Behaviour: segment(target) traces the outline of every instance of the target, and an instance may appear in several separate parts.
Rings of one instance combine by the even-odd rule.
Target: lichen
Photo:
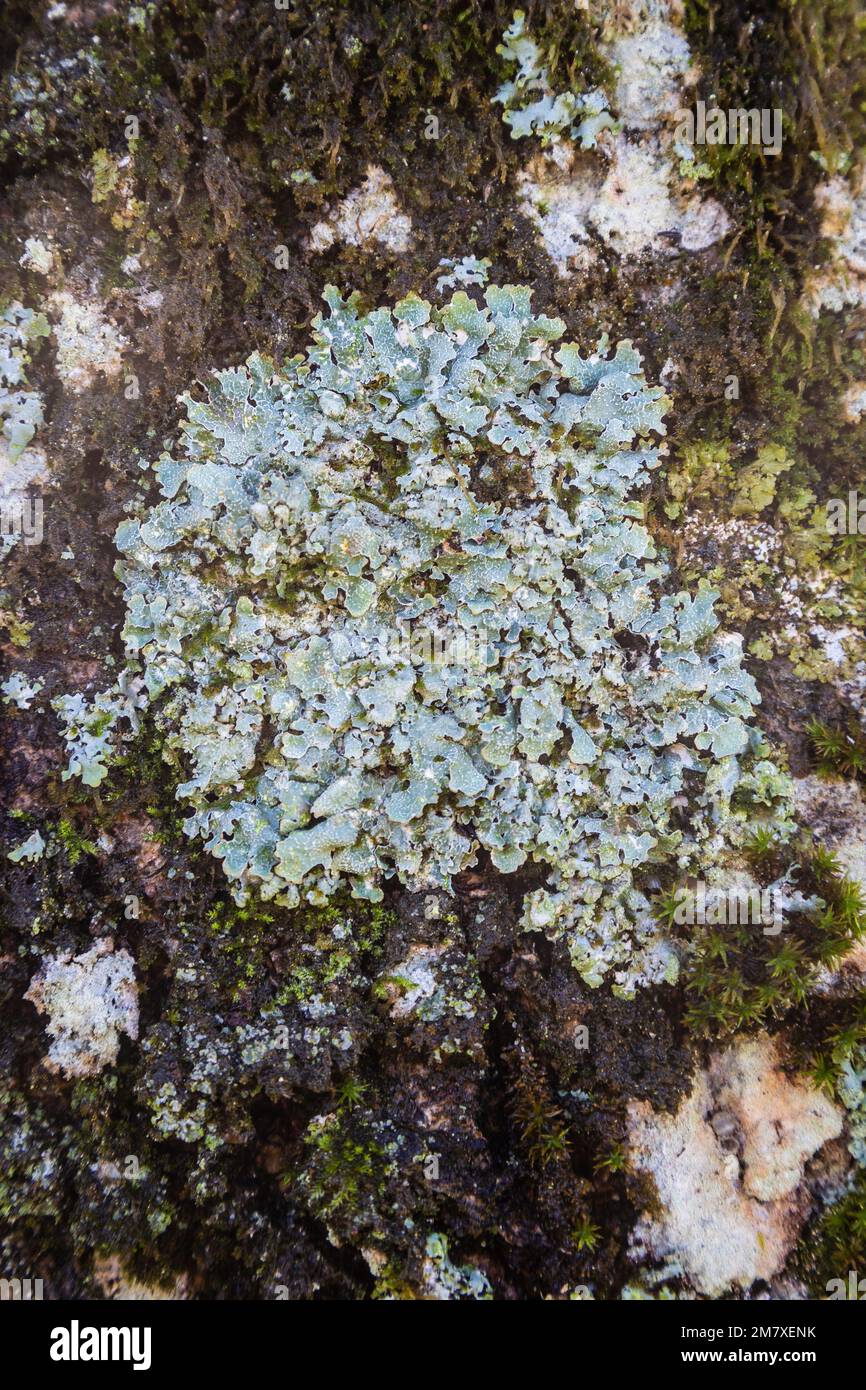
[[[586,148],[593,146],[600,131],[615,128],[615,121],[607,108],[608,100],[601,88],[581,93],[570,90],[554,93],[551,89],[551,77],[539,46],[526,29],[524,12],[517,10],[497,49],[509,73],[508,79],[501,85],[493,100],[503,105],[503,120],[510,127],[513,140],[534,135],[545,145],[557,144],[566,134]]]
[[[0,684],[4,704],[14,705],[18,710],[28,710],[32,703],[44,686],[45,682],[40,678],[30,680],[20,672],[14,672],[9,678]]]
[[[26,269],[41,275],[49,275],[54,268],[55,260],[55,254],[51,244],[47,245],[39,238],[28,237],[25,241],[25,249],[19,260],[19,264]]]
[[[79,394],[92,386],[99,374],[108,377],[116,376],[121,370],[126,339],[105,316],[101,305],[94,301],[79,301],[68,290],[60,290],[51,295],[48,303],[57,320],[54,330],[57,342],[56,370],[65,387],[74,394]]]
[[[630,871],[659,925],[625,914],[596,942],[549,883],[530,902],[552,865],[545,857],[502,875],[480,844],[453,891],[404,892],[388,844],[375,846],[387,903],[261,903],[254,873],[231,881],[247,902],[233,903],[220,863],[181,829],[197,809],[175,787],[198,772],[174,695],[212,677],[214,695],[241,684],[244,657],[209,631],[178,637],[183,677],[152,700],[137,734],[124,709],[90,704],[122,662],[112,533],[124,513],[144,524],[142,454],[153,460],[175,427],[175,398],[216,366],[238,365],[255,346],[278,361],[306,347],[306,324],[325,278],[361,290],[364,309],[403,297],[508,282],[532,285],[536,312],[561,315],[584,352],[603,328],[647,353],[647,376],[672,393],[665,462],[626,495],[672,571],[647,582],[654,601],[709,581],[721,628],[739,633],[764,702],[755,715],[795,775],[800,820],[863,881],[859,784],[800,777],[807,765],[863,780],[863,538],[828,532],[830,502],[863,487],[862,163],[865,31],[854,0],[747,8],[733,0],[556,0],[526,8],[545,88],[514,95],[512,111],[601,88],[620,133],[601,128],[589,149],[574,148],[571,126],[514,139],[493,94],[516,72],[495,50],[519,0],[429,6],[143,0],[141,4],[13,6],[0,91],[0,152],[10,192],[3,298],[63,319],[47,296],[64,291],[126,336],[121,377],[96,372],[80,395],[55,377],[53,344],[24,369],[47,417],[20,457],[46,450],[55,484],[42,547],[11,551],[4,568],[0,633],[23,678],[10,686],[4,792],[12,811],[3,848],[4,1043],[14,1092],[0,1091],[0,1197],[5,1268],[45,1277],[45,1298],[108,1296],[185,1284],[190,1299],[432,1297],[486,1278],[496,1299],[701,1298],[682,1261],[627,1271],[629,1237],[640,1209],[662,1221],[649,1189],[655,1161],[618,1168],[630,1101],[678,1117],[720,1034],[738,1049],[762,1026],[840,1107],[845,1066],[862,1072],[864,945],[849,882],[822,885],[807,846],[784,847],[771,810],[787,786],[754,752],[736,756],[738,782],[716,843],[682,867],[674,847]],[[141,1040],[91,1078],[46,1074],[44,1021],[22,997],[40,961],[84,951],[109,928],[133,955],[142,998]],[[154,601],[176,580],[172,556],[218,593],[214,610],[270,592],[267,633],[282,650],[296,641],[303,604],[314,636],[343,624],[344,597],[322,598],[322,554],[285,557],[249,590],[226,508],[154,561]],[[865,1268],[866,1169],[821,1223],[820,1204],[847,1190],[859,1103],[842,1133],[809,1159],[792,1205],[792,1235],[809,1205],[803,1263],[752,1289],[750,1297],[824,1297],[826,1277]],[[778,939],[743,924],[717,930],[666,923],[658,906],[695,873],[712,885],[794,883],[827,906],[791,912]],[[709,105],[783,108],[784,148],[683,145],[670,118],[699,97]],[[539,500],[533,466],[474,436],[467,489],[475,501],[523,517]],[[609,622],[590,674],[631,725],[631,668],[668,653]],[[287,729],[265,711],[253,768],[199,796],[225,818],[234,800],[258,807],[255,784]],[[375,497],[402,504],[405,445],[374,438]],[[52,696],[87,691],[69,728],[80,770],[61,784]],[[669,819],[686,829],[706,782],[688,767]],[[515,784],[568,760],[568,734],[547,755],[515,757]],[[570,964],[569,947],[582,931],[604,985],[592,990]],[[731,1204],[707,1206],[709,1252],[724,1244]],[[477,807],[436,792],[471,845]],[[377,727],[385,774],[406,782],[389,727]],[[426,663],[422,618],[409,620],[406,646],[419,673]],[[680,956],[682,979],[622,1000],[629,977],[671,979]],[[559,790],[564,837],[596,852]],[[580,539],[566,577],[592,602]],[[392,218],[412,227],[402,250],[386,244]],[[670,1144],[672,1184],[694,1150]],[[592,433],[578,425],[565,441],[595,454]],[[587,766],[599,804],[608,768]],[[27,836],[41,856],[6,859]],[[611,815],[631,816],[611,781]],[[812,1262],[826,1230],[830,1265]],[[270,692],[273,670],[248,661]],[[387,593],[375,616],[393,626]],[[722,851],[745,832],[745,854]],[[186,482],[171,501],[190,507]]]
[[[0,419],[2,426],[0,437],[0,509],[7,505],[11,496],[44,479],[46,461],[44,453],[31,443],[44,420],[44,403],[40,392],[30,387],[26,373],[34,348],[50,331],[46,318],[16,301],[6,306],[0,317]],[[4,522],[0,530],[0,557],[15,540]]]
[[[32,862],[41,858],[45,849],[45,842],[40,832],[36,830],[14,849],[8,852],[7,857],[10,861],[17,864],[25,860]]]
[[[341,202],[331,219],[323,219],[313,226],[310,236],[310,248],[315,252],[327,251],[335,241],[342,241],[351,246],[357,246],[377,242],[393,253],[403,253],[410,247],[412,236],[411,221],[400,209],[396,200],[393,182],[381,167],[372,165],[367,168],[364,182]]]
[[[122,679],[115,690],[100,693],[88,700],[81,694],[59,696],[51,704],[63,721],[63,736],[71,758],[62,775],[64,780],[77,775],[86,786],[98,787],[107,774],[109,761],[116,752],[115,732],[122,719],[135,730],[138,726],[137,711],[142,702],[137,694],[140,681]]]
[[[749,651],[766,661],[777,653],[787,656],[799,677],[842,683],[862,673],[864,605],[862,549],[854,538],[834,536],[828,521],[828,498],[819,499],[810,481],[825,491],[827,487],[804,471],[801,455],[771,442],[735,461],[729,444],[704,440],[685,446],[666,476],[666,514],[678,523],[678,534],[689,559],[682,567],[687,580],[702,574],[720,582],[724,616],[747,634]]]
[[[849,1149],[857,1164],[866,1169],[866,1049],[860,1047],[854,1057],[844,1060],[838,1085],[839,1096],[848,1113],[850,1129]]]
[[[259,356],[216,376],[203,402],[189,398],[179,449],[155,463],[164,500],[118,529],[129,658],[142,663],[146,694],[158,705],[167,753],[184,775],[177,794],[193,805],[186,832],[203,837],[242,896],[252,884],[284,905],[323,901],[348,880],[356,896],[379,899],[383,875],[417,886],[448,885],[485,848],[503,873],[535,860],[550,870],[549,886],[530,898],[525,924],[566,934],[575,966],[595,985],[612,969],[620,988],[675,976],[676,960],[659,938],[639,877],[672,855],[681,868],[722,852],[737,823],[729,804],[757,738],[748,725],[758,692],[742,665],[739,638],[717,634],[713,591],[663,592],[667,566],[656,553],[634,496],[658,465],[667,399],[642,375],[640,357],[628,341],[582,356],[556,319],[532,316],[528,289],[490,286],[481,307],[459,290],[441,310],[415,296],[367,314],[329,288],[330,317],[315,320],[315,346],[279,372]],[[69,772],[102,780],[107,729],[121,708],[111,691],[86,710],[78,696],[59,699],[76,751]],[[695,788],[687,823],[677,811],[689,786]]]
[[[123,949],[115,951],[112,937],[103,937],[87,951],[75,956],[69,951],[47,959],[31,982],[25,997],[49,1017],[47,1030],[52,1040],[46,1060],[47,1067],[71,1078],[95,1075],[116,1061],[122,1033],[137,1039],[139,1011],[133,956]]]
[[[634,1255],[681,1260],[695,1288],[702,1294],[720,1298],[733,1285],[748,1289],[756,1279],[767,1280],[781,1269],[797,1235],[803,1207],[797,1196],[807,1161],[842,1130],[842,1111],[800,1077],[790,1078],[784,1073],[778,1043],[764,1034],[755,1039],[742,1040],[713,1055],[709,1067],[696,1077],[693,1091],[674,1116],[656,1113],[646,1101],[629,1106],[630,1154],[637,1169],[652,1175],[660,1202],[659,1208],[646,1214],[635,1231]]]
[[[696,193],[697,166],[686,161],[672,128],[674,115],[694,74],[690,45],[676,22],[676,7],[662,6],[617,6],[601,23],[599,51],[612,70],[610,106],[617,120],[608,113],[566,131],[563,117],[577,99],[569,93],[553,98],[546,95],[525,111],[509,112],[524,80],[530,91],[547,85],[546,69],[539,72],[537,45],[520,34],[517,51],[524,54],[520,80],[505,87],[506,121],[517,124],[512,134],[539,134],[543,150],[520,175],[523,211],[539,226],[546,250],[564,278],[575,270],[595,270],[600,244],[614,256],[630,262],[647,253],[669,256],[705,250],[728,234],[732,225],[721,203]],[[599,92],[584,99],[597,106],[608,101]],[[592,156],[580,153],[591,146]]]
[[[481,1271],[472,1266],[457,1266],[450,1257],[447,1238],[442,1233],[434,1232],[427,1238],[424,1268],[426,1282],[430,1297],[444,1301],[461,1300],[490,1301],[493,1295],[489,1280]]]

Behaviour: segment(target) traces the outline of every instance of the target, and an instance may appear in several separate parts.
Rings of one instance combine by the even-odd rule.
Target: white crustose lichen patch
[[[768,1280],[780,1271],[797,1238],[806,1209],[798,1194],[806,1162],[825,1144],[843,1133],[843,1111],[801,1077],[789,1078],[782,1069],[778,1043],[765,1034],[756,1038],[739,1040],[713,1057],[707,1070],[698,1074],[692,1091],[673,1116],[655,1112],[648,1102],[630,1102],[628,1115],[631,1160],[637,1170],[652,1177],[658,1194],[659,1208],[641,1218],[633,1238],[633,1251],[639,1258],[678,1259],[696,1291],[709,1297],[720,1297],[733,1288],[748,1290],[756,1280]]]
[[[516,73],[497,94],[514,137],[537,136],[543,153],[531,161],[520,178],[522,210],[538,225],[546,250],[562,275],[591,268],[597,244],[628,261],[648,254],[669,256],[678,250],[697,253],[720,241],[731,229],[730,219],[720,203],[695,191],[694,162],[675,142],[674,117],[687,101],[686,89],[696,77],[678,6],[653,5],[628,14],[625,10],[606,26],[601,49],[615,72],[612,94],[564,92],[554,96],[548,91],[549,77],[535,43],[526,34],[522,15],[506,34],[499,52]]]
[[[139,1018],[138,995],[132,956],[125,950],[115,951],[112,938],[103,938],[87,951],[76,956],[68,951],[46,960],[24,996],[42,1013],[48,1013],[47,1031],[52,1040],[46,1060],[48,1068],[71,1078],[96,1075],[117,1060],[121,1033],[137,1039]]]
[[[379,166],[371,165],[367,170],[363,184],[348,195],[339,205],[333,218],[320,220],[313,228],[310,235],[310,249],[315,252],[323,252],[339,241],[356,247],[374,240],[390,251],[400,253],[408,250],[412,239],[411,221],[399,208],[392,180]]]
[[[55,318],[54,333],[57,344],[56,371],[65,387],[76,395],[90,388],[99,375],[110,377],[119,374],[122,368],[126,340],[113,324],[105,318],[102,308],[97,302],[81,302],[65,290],[54,293],[48,301],[50,311]]]

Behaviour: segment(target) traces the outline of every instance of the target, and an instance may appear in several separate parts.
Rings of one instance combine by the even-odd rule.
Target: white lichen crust
[[[803,1078],[785,1075],[778,1042],[764,1033],[756,1038],[739,1039],[713,1057],[707,1070],[698,1073],[692,1091],[674,1115],[655,1112],[647,1101],[631,1102],[628,1113],[631,1160],[636,1170],[653,1178],[660,1203],[642,1217],[633,1235],[633,1253],[655,1259],[676,1258],[697,1292],[719,1298],[734,1286],[746,1290],[757,1280],[769,1280],[782,1269],[798,1235],[807,1206],[799,1192],[806,1164],[822,1147],[842,1134],[843,1117],[841,1109]]]
[[[104,315],[102,305],[95,301],[79,301],[69,292],[65,290],[53,293],[48,302],[56,319],[54,330],[57,345],[56,371],[65,388],[73,394],[80,394],[93,386],[98,376],[112,377],[119,374],[123,365],[123,352],[127,344],[126,339]]]
[[[517,75],[497,93],[513,137],[538,137],[542,149],[519,175],[522,211],[537,224],[546,249],[561,275],[594,270],[600,248],[625,261],[703,251],[722,240],[732,230],[729,216],[718,200],[700,195],[697,185],[709,170],[695,162],[693,147],[676,137],[676,116],[691,103],[690,90],[698,75],[682,25],[681,6],[661,0],[659,4],[615,7],[598,15],[603,36],[599,49],[612,65],[614,79],[609,97],[599,90],[580,97],[569,91],[552,97],[536,43],[524,32],[522,16],[505,34],[499,50],[507,64],[517,65]]]
[[[125,950],[115,951],[112,938],[102,938],[83,954],[62,953],[46,960],[24,997],[49,1016],[47,1031],[52,1040],[46,1060],[48,1070],[59,1071],[69,1079],[95,1075],[116,1062],[122,1033],[136,1040],[138,1034],[139,1009],[133,957]]]
[[[310,250],[316,253],[324,252],[337,242],[342,242],[350,246],[360,246],[376,242],[395,254],[406,252],[412,243],[412,225],[408,216],[400,209],[392,179],[379,165],[369,165],[363,183],[347,195],[330,219],[322,219],[313,226],[310,236]]]

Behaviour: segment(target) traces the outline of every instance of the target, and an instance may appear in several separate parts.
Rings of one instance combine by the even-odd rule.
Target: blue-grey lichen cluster
[[[552,81],[538,44],[526,30],[524,11],[516,11],[512,23],[504,33],[497,49],[509,73],[508,79],[501,85],[494,99],[503,105],[503,119],[510,128],[514,139],[530,136],[538,137],[545,146],[556,144],[565,136],[580,142],[584,149],[594,146],[600,131],[616,127],[605,93],[599,88],[580,94],[568,89],[557,93],[551,90]]]
[[[850,1131],[849,1149],[858,1164],[862,1167],[866,1166],[866,1050],[861,1045],[852,1056],[844,1061],[840,1069],[839,1086],[839,1095],[848,1112]]]
[[[2,432],[7,444],[11,462],[15,463],[34,436],[39,425],[43,423],[42,401],[38,394],[28,388],[25,370],[32,341],[48,335],[48,326],[44,317],[14,302],[5,308],[0,318],[0,416],[3,422]]]
[[[238,369],[217,372],[204,400],[188,397],[178,447],[154,464],[163,500],[120,526],[117,539],[127,612],[124,635],[131,664],[124,688],[87,709],[62,702],[76,773],[99,782],[117,716],[134,708],[138,668],[182,779],[177,794],[192,806],[185,830],[204,839],[242,896],[251,887],[283,904],[321,903],[346,883],[356,896],[378,900],[385,876],[415,887],[446,885],[484,849],[506,874],[534,860],[549,870],[548,887],[528,896],[525,925],[566,938],[576,968],[594,985],[612,971],[617,989],[674,976],[677,958],[653,925],[646,885],[660,863],[707,869],[739,829],[733,794],[762,799],[775,771],[761,757],[760,739],[747,724],[758,692],[742,666],[740,639],[718,635],[713,591],[663,592],[667,566],[656,552],[636,496],[657,466],[668,400],[644,379],[639,355],[628,341],[583,356],[558,320],[532,314],[528,288],[489,286],[481,307],[460,290],[440,309],[411,294],[393,308],[368,312],[328,288],[329,316],[315,319],[313,348],[280,369],[256,354]]]
[[[36,432],[44,422],[42,395],[30,387],[27,377],[27,368],[40,340],[48,335],[49,327],[45,317],[14,301],[0,312],[0,560],[17,542],[19,537],[11,515],[6,515],[12,498],[23,495],[25,489],[39,479],[45,462],[44,455],[32,445]]]

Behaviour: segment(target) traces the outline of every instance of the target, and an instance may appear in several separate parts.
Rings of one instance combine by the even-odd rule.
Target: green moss
[[[594,1168],[596,1172],[618,1173],[624,1171],[627,1166],[627,1155],[622,1145],[616,1143],[608,1152],[601,1155],[595,1161]]]
[[[510,1113],[521,1145],[532,1169],[539,1173],[553,1164],[568,1160],[570,1125],[564,1119],[562,1107],[553,1100],[541,1069],[534,1060],[514,1053],[515,1073],[509,1105]]]
[[[380,1225],[379,1209],[387,1193],[389,1179],[394,1173],[392,1154],[393,1147],[368,1116],[342,1101],[332,1113],[315,1117],[302,1137],[308,1157],[302,1169],[286,1181],[301,1192],[316,1216],[325,1222],[377,1230]]]
[[[827,1209],[816,1222],[811,1223],[802,1234],[795,1258],[796,1266],[808,1284],[810,1297],[823,1299],[834,1293],[836,1297],[850,1298],[850,1273],[855,1271],[855,1280],[859,1280],[866,1265],[866,1170],[861,1169],[855,1177],[852,1189]],[[832,1280],[842,1280],[842,1290],[831,1285]],[[862,1297],[862,1293],[855,1289],[853,1297]]]
[[[686,22],[689,39],[701,57],[702,76],[698,95],[719,108],[782,109],[785,135],[780,156],[765,155],[759,144],[707,145],[700,152],[718,186],[733,199],[739,224],[745,226],[759,256],[779,249],[786,255],[809,237],[805,213],[812,187],[823,172],[845,171],[866,150],[866,26],[857,0],[828,0],[818,7],[809,0],[787,0],[771,9],[731,0],[686,0]]]
[[[806,727],[815,756],[817,770],[821,775],[866,778],[866,737],[853,715],[847,727],[833,727],[817,719],[812,719]]]
[[[95,844],[83,835],[69,820],[64,818],[59,821],[56,828],[57,836],[64,848],[71,866],[75,867],[84,855],[97,856],[99,852]]]
[[[581,1217],[570,1234],[577,1252],[591,1254],[597,1247],[601,1233],[600,1227],[588,1217]]]
[[[221,975],[225,975],[231,998],[237,1003],[262,971],[272,936],[273,914],[257,902],[240,907],[231,900],[217,900],[208,910],[205,916],[206,927],[215,936],[215,966]]]
[[[789,917],[782,935],[766,935],[759,927],[736,924],[717,929],[705,928],[696,940],[686,975],[686,990],[690,1000],[686,1017],[689,1028],[698,1036],[721,1036],[765,1025],[804,1008],[820,970],[834,967],[866,931],[866,908],[858,885],[843,875],[835,858],[820,846],[801,845],[797,855],[801,868],[797,885],[805,897],[817,896],[816,905]],[[756,856],[756,872],[774,879],[782,867],[778,853],[774,856],[762,842]]]

